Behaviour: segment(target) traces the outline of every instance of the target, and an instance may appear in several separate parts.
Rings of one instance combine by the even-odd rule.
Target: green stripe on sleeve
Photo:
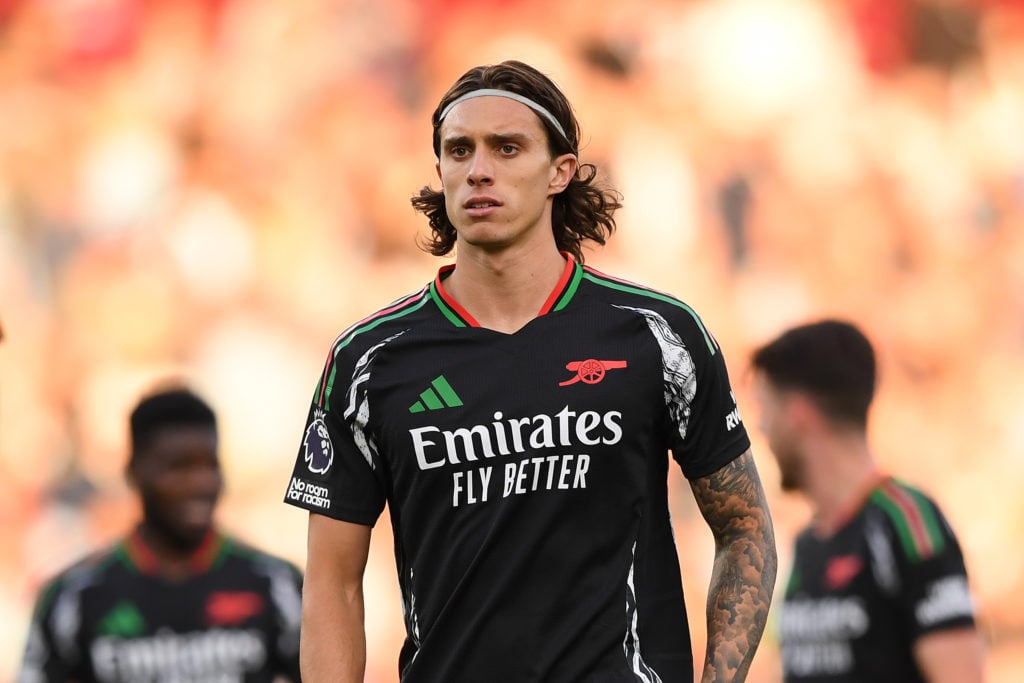
[[[915,563],[921,559],[917,542],[904,513],[896,503],[886,494],[880,490],[876,490],[871,496],[871,500],[885,510],[893,522],[905,553]]]
[[[418,302],[407,308],[403,308],[391,314],[374,319],[366,324],[353,330],[347,337],[335,346],[333,355],[336,359],[338,353],[350,343],[354,338],[363,333],[371,330],[386,322],[402,317],[420,309],[431,299],[424,295]],[[330,400],[337,372],[337,362],[332,360],[324,395],[323,406],[324,410],[330,410]]]
[[[925,526],[926,532],[931,540],[932,547],[935,554],[939,554],[944,550],[945,544],[945,537],[942,531],[942,527],[935,510],[932,505],[922,493],[910,487],[904,489],[911,495],[915,502],[916,506]]]
[[[613,289],[643,296],[667,303],[682,309],[692,317],[702,334],[711,355],[715,355],[717,348],[714,341],[697,314],[692,308],[676,298],[651,290],[608,279],[600,278],[591,273],[585,273],[584,277],[593,283]]]

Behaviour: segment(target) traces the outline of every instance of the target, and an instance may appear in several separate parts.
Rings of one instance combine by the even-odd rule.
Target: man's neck
[[[136,535],[143,546],[137,548],[143,555],[141,559],[147,565],[144,570],[159,574],[169,579],[178,580],[185,578],[195,573],[197,563],[202,562],[202,556],[213,540],[212,536],[215,532],[211,529],[207,535],[193,544],[183,544],[170,538],[155,526],[144,521],[137,526]]]
[[[861,507],[882,476],[864,439],[855,437],[846,439],[836,439],[819,442],[808,451],[809,467],[807,482],[804,490],[815,511],[815,529],[820,536],[830,536],[849,521]]]
[[[482,327],[506,333],[513,333],[535,318],[556,286],[566,267],[565,258],[554,248],[521,249],[515,252],[506,251],[494,254],[474,249],[464,249],[457,255],[455,271],[444,281],[445,291],[470,313]]]

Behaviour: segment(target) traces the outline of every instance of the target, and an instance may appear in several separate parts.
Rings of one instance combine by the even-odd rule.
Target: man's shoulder
[[[66,593],[80,592],[90,586],[102,582],[117,564],[120,542],[98,548],[81,557],[77,558],[49,577],[43,582],[38,594],[37,610],[42,610],[51,605],[57,596]]]
[[[939,513],[938,505],[934,499],[921,488],[902,479],[895,477],[886,477],[873,489],[868,499],[869,506],[881,511],[897,522],[910,521],[915,518]]]
[[[364,350],[386,341],[407,330],[421,326],[425,320],[436,314],[436,307],[429,305],[431,301],[431,288],[429,284],[422,288],[398,298],[350,324],[338,334],[331,345],[331,352],[335,357],[343,352],[350,353],[356,350],[359,354]]]
[[[583,266],[582,271],[581,286],[585,288],[586,296],[621,309],[631,309],[654,320],[667,324],[677,333],[686,337],[691,334],[701,339],[713,354],[717,351],[718,345],[696,309],[679,296],[626,277],[611,275],[589,266]]]
[[[115,565],[122,550],[123,542],[119,540],[99,547],[73,560],[68,564],[52,578],[50,582],[80,581],[111,569]]]
[[[687,305],[678,296],[645,283],[628,275],[612,274],[588,265],[581,267],[583,286],[588,286],[591,292],[600,292],[599,296],[610,301],[637,301],[658,302],[675,306],[683,306]]]
[[[290,560],[273,552],[231,535],[225,535],[224,544],[226,556],[250,568],[257,573],[273,576],[277,575],[295,579],[301,581],[302,573],[298,566]]]
[[[950,542],[955,542],[952,531],[935,500],[921,489],[900,479],[889,477],[882,481],[870,494],[867,509],[868,515],[880,520],[890,529],[893,538],[905,557],[915,563],[945,552]]]

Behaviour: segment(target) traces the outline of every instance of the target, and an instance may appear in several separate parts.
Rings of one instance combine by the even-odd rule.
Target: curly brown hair
[[[565,132],[564,136],[543,117],[539,117],[547,133],[549,151],[553,158],[568,153],[578,156],[579,138],[579,125],[566,97],[547,76],[525,63],[509,60],[499,64],[474,67],[465,73],[444,95],[432,115],[434,153],[440,158],[440,137],[441,115],[447,105],[462,95],[483,88],[500,89],[527,97],[547,109],[561,124]],[[564,190],[553,198],[552,225],[557,248],[571,254],[581,264],[584,260],[581,243],[587,239],[603,246],[616,226],[613,214],[621,205],[621,197],[617,191],[601,187],[596,183],[597,169],[593,164],[580,163],[575,175]],[[443,191],[424,186],[411,200],[412,207],[427,216],[431,230],[431,237],[423,239],[422,248],[436,256],[448,255],[456,244],[456,230],[448,216]]]

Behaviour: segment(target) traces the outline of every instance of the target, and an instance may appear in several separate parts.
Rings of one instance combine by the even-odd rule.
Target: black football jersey
[[[924,633],[974,624],[974,614],[963,557],[954,532],[934,502],[919,490],[888,477],[873,490],[861,509],[839,531],[824,539],[808,528],[797,537],[792,570],[781,608],[781,643],[785,683],[850,683],[868,681],[875,683],[911,683],[924,681],[911,654],[914,641]]]
[[[569,260],[560,282],[536,318],[512,335],[483,328],[444,291],[443,280],[454,266],[443,267],[431,284],[350,327],[333,344],[317,388],[285,500],[306,510],[355,523],[373,525],[388,504],[408,634],[398,666],[403,682],[691,681],[693,664],[677,553],[666,499],[669,451],[688,478],[710,475],[749,448],[719,346],[692,309],[677,298],[607,276]]]
[[[300,681],[298,658],[302,577],[296,566],[213,532],[193,557],[193,574],[179,581],[170,581],[157,574],[153,557],[136,533],[114,546],[84,559],[56,576],[39,595],[17,683],[272,683],[277,675],[294,682]]]

